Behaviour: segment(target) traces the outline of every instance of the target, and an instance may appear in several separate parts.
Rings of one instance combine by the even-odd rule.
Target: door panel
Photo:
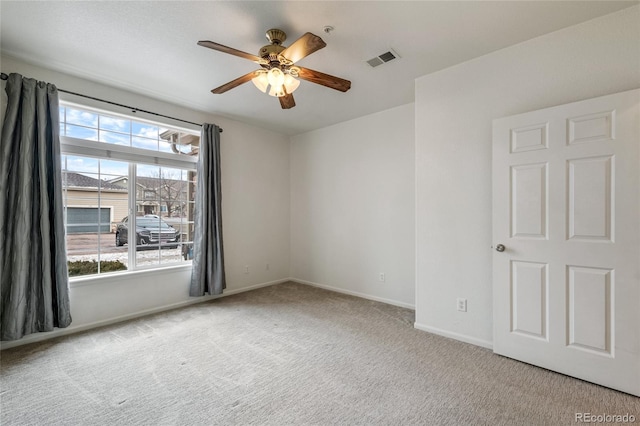
[[[597,240],[608,242],[612,242],[613,230],[614,205],[613,201],[614,181],[613,177],[615,172],[613,155],[596,157],[568,160],[568,239]]]
[[[507,250],[493,253],[494,351],[500,354],[640,396],[640,239],[640,106],[640,90],[625,92],[495,120],[493,124],[493,245],[504,244]]]
[[[547,264],[535,262],[511,261],[511,307],[512,311],[511,318],[511,331],[531,337],[547,340],[547,307],[548,281]]]
[[[612,319],[614,312],[612,301],[612,281],[613,271],[609,269],[579,267],[575,266],[568,266],[568,320],[569,329],[567,345],[574,348],[592,351],[602,355],[612,355],[612,349],[613,323]]]
[[[548,202],[547,195],[547,163],[511,166],[511,183],[510,187],[511,209],[510,215],[511,219],[511,237],[523,237],[547,239],[547,206]]]

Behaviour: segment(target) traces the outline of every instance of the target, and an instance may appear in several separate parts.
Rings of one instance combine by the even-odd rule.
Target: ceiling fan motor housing
[[[269,42],[273,44],[281,45],[286,39],[287,37],[285,32],[279,29],[271,29],[266,32],[266,37]]]
[[[283,58],[279,58],[280,53],[286,49],[282,44],[286,39],[287,37],[285,32],[279,29],[271,29],[266,32],[266,37],[271,44],[262,47],[259,52],[259,56],[266,61],[268,61],[268,64],[263,64],[263,68],[269,69],[276,67],[280,68],[282,64],[281,63]]]
[[[266,45],[261,48],[259,52],[259,56],[264,59],[271,61],[277,61],[278,55],[286,48],[281,45],[272,44],[270,45]]]

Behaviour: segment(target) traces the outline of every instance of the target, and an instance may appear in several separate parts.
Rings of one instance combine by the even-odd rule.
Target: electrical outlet
[[[249,267],[250,266],[246,265],[244,267],[244,273],[247,274],[249,273]]]
[[[379,275],[379,281],[384,282],[385,282],[385,273],[381,272]]]
[[[457,298],[457,310],[461,312],[466,312],[467,310],[467,300],[464,298]]]

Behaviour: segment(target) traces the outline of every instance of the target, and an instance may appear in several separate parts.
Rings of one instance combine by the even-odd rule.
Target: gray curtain
[[[197,296],[221,294],[226,287],[223,250],[221,196],[220,145],[220,130],[218,126],[210,124],[203,124],[201,135],[197,175],[195,202],[195,222],[193,256],[193,264],[190,291],[190,296]]]
[[[61,164],[59,134],[58,91],[54,85],[22,77],[18,74],[10,74],[5,89],[8,97],[0,145],[0,340],[14,340],[35,332],[50,331],[55,327],[67,327],[71,322],[62,198]]]

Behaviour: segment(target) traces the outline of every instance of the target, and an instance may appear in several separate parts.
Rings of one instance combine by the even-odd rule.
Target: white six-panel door
[[[493,270],[494,352],[595,383],[640,396],[640,173],[640,89],[494,120],[493,125],[493,243],[500,251],[494,250]]]

